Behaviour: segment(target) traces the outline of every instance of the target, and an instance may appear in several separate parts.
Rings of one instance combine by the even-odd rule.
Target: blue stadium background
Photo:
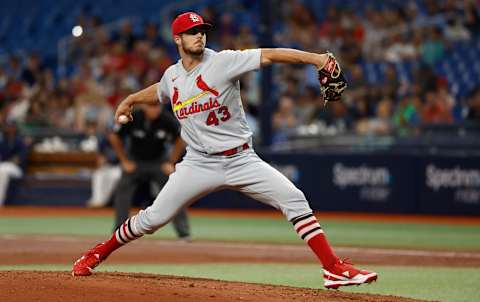
[[[324,109],[313,67],[279,66],[246,76],[242,81],[247,117],[254,132],[258,152],[282,171],[306,193],[315,209],[322,210],[347,210],[416,213],[480,214],[480,126],[480,22],[478,1],[372,1],[182,1],[41,1],[0,1],[0,104],[2,127],[13,120],[28,143],[30,156],[25,163],[26,177],[12,183],[6,204],[43,204],[84,205],[88,196],[92,162],[87,156],[101,151],[102,139],[111,126],[111,114],[117,102],[126,95],[158,80],[165,67],[177,60],[176,50],[170,38],[169,27],[172,18],[180,11],[196,10],[216,26],[208,39],[208,45],[215,49],[265,47],[292,47],[317,52],[332,51],[342,63],[349,81],[349,88],[343,102],[330,104]],[[255,203],[231,192],[217,194],[200,202],[197,206],[218,207],[258,207]],[[86,91],[94,94],[98,102],[83,104],[80,96]],[[72,36],[72,28],[80,25],[83,33],[77,37]],[[58,154],[65,157],[64,161],[54,160]]]
[[[102,23],[108,24],[127,17],[134,17],[134,30],[135,34],[141,34],[143,23],[150,21],[163,26],[168,26],[171,19],[175,13],[188,8],[193,9],[201,9],[206,6],[219,7],[232,14],[237,24],[248,24],[256,35],[259,35],[259,27],[253,24],[259,24],[261,6],[259,1],[227,1],[220,5],[214,1],[186,1],[187,5],[174,1],[136,1],[134,6],[130,1],[119,0],[115,1],[91,1],[87,0],[77,1],[22,1],[3,1],[0,4],[0,55],[4,61],[8,55],[13,54],[25,55],[32,51],[36,51],[42,55],[45,64],[52,68],[58,68],[58,46],[59,40],[70,35],[72,29],[78,22],[79,16],[83,13],[100,17]],[[480,52],[480,41],[477,36],[468,41],[459,41],[451,45],[447,55],[437,62],[434,67],[436,74],[447,78],[449,82],[449,87],[456,96],[465,97],[477,87],[479,83],[480,63],[478,59]],[[367,18],[365,11],[369,9],[385,10],[401,8],[406,2],[393,0],[387,1],[335,1],[301,1],[312,13],[316,20],[320,22],[326,18],[326,13],[330,5],[353,11],[361,18]],[[369,83],[381,83],[386,62],[371,62],[367,60],[362,63],[363,74]],[[403,61],[394,65],[398,77],[412,80],[413,69],[419,65],[417,61]],[[411,1],[416,4],[420,15],[428,15],[427,5],[424,0]],[[446,20],[441,21],[431,21],[435,26],[444,27]],[[275,30],[280,29],[285,25],[281,22],[272,26]],[[175,49],[171,48],[172,56],[176,56]]]

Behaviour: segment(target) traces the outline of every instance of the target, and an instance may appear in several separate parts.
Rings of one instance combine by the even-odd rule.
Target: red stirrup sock
[[[324,268],[329,268],[333,266],[339,259],[335,254],[332,249],[328,242],[324,233],[315,216],[311,213],[296,218],[291,221],[293,224],[296,232],[298,233],[299,237],[305,241],[316,255],[321,262]]]
[[[99,253],[102,260],[109,256],[111,253],[123,245],[129,242],[138,239],[144,235],[138,235],[134,230],[133,224],[135,223],[136,216],[132,216],[132,217],[128,219],[120,226],[119,226],[110,239],[104,242],[96,248]]]

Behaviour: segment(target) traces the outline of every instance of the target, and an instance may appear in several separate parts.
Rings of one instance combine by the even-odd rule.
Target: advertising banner
[[[436,156],[420,158],[417,165],[418,185],[417,191],[419,202],[419,211],[423,213],[449,214],[480,215],[480,157],[447,157]]]
[[[397,213],[410,213],[416,210],[413,182],[414,174],[414,163],[411,158],[402,156],[354,155],[279,155],[274,154],[264,156],[269,162],[294,176],[292,180],[296,181],[299,188],[303,189],[312,207],[316,210],[384,212]],[[298,158],[305,158],[306,164],[298,164]],[[293,160],[296,156],[297,160]]]

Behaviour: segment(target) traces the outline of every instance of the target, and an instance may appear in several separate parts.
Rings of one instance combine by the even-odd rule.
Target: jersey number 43
[[[227,106],[222,106],[216,111],[211,111],[208,116],[206,122],[207,126],[213,126],[211,125],[218,126],[220,122],[220,121],[224,122],[230,119],[231,115],[229,111]]]

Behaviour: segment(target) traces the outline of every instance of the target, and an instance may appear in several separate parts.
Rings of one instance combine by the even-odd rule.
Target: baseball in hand
[[[118,122],[121,124],[126,124],[129,120],[127,116],[125,115],[120,115],[118,118]]]

